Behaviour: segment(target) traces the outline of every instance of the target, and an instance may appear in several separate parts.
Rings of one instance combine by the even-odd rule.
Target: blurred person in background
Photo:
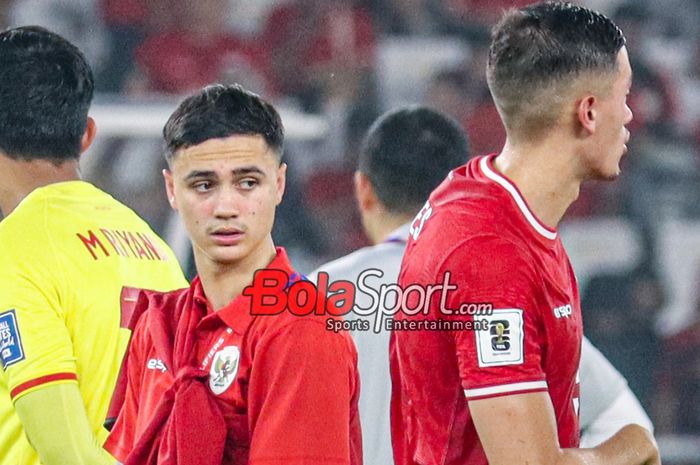
[[[7,9],[7,20],[10,26],[19,26],[31,24],[40,25],[54,31],[76,45],[86,57],[89,64],[94,68],[100,67],[105,55],[105,29],[99,13],[99,0],[17,0],[19,1],[3,2]]]
[[[439,25],[435,16],[435,0],[381,0],[369,3],[373,10],[376,23],[382,35],[397,36],[427,36],[436,35],[439,31]]]
[[[331,133],[327,136],[328,144],[322,150],[326,161],[341,161],[357,145],[363,133],[377,114],[377,99],[374,71],[377,35],[373,19],[361,0],[291,0],[272,9],[267,19],[260,41],[267,53],[267,68],[273,86],[280,97],[308,112],[322,113],[329,122]]]
[[[276,90],[279,94],[297,99],[303,108],[313,111],[322,110],[326,102],[340,101],[348,103],[360,98],[366,91],[366,86],[374,61],[376,42],[376,33],[371,17],[358,0],[291,0],[272,9],[266,22],[261,39],[262,44],[268,52],[268,66]]]
[[[426,107],[415,106],[393,110],[380,117],[370,129],[362,146],[358,170],[355,174],[355,193],[364,229],[372,245],[320,266],[309,278],[318,282],[318,272],[328,273],[330,282],[345,280],[356,283],[363,272],[372,269],[381,271],[382,275],[367,280],[375,287],[396,284],[411,223],[429,195],[451,171],[466,162],[470,152],[465,134],[450,118]],[[389,405],[391,397],[391,382],[389,374],[389,333],[382,324],[375,328],[375,317],[391,312],[392,302],[382,302],[375,313],[369,317],[352,312],[344,317],[349,320],[364,319],[369,320],[369,329],[351,331],[358,350],[358,363],[362,387],[359,406],[363,435],[363,453],[365,465],[387,465],[393,462],[389,421]],[[638,424],[652,431],[652,424],[624,379],[588,340],[584,339],[581,357],[581,418],[582,442],[585,447],[593,447],[606,440],[626,424]],[[355,308],[370,308],[373,304],[371,296],[362,293],[355,301]]]
[[[126,81],[126,90],[130,93],[156,93],[182,95],[193,91],[212,82],[240,82],[258,92],[268,92],[269,86],[264,68],[265,64],[260,42],[238,35],[228,28],[227,16],[236,12],[230,10],[228,0],[203,0],[194,2],[178,0],[174,3],[166,6],[177,19],[150,30],[143,41],[134,49],[135,71]]]
[[[0,209],[5,216],[0,225],[0,399],[0,464],[9,465],[115,464],[115,460],[101,448],[108,431],[103,427],[111,401],[117,406],[121,398],[112,394],[135,320],[134,299],[140,288],[166,291],[187,286],[174,254],[140,217],[110,196],[80,178],[79,158],[93,142],[97,127],[88,114],[93,95],[93,75],[81,51],[61,37],[40,27],[21,27],[0,33]]]

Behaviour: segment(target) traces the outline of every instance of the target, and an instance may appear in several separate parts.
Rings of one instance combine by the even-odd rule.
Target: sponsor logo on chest
[[[571,304],[567,304],[567,305],[560,306],[553,309],[553,312],[556,318],[560,319],[561,318],[568,318],[572,315],[573,311],[572,305]]]
[[[164,373],[168,370],[167,369],[164,363],[161,359],[153,358],[152,358],[148,360],[147,365],[147,369],[152,370],[161,371],[159,372]]]

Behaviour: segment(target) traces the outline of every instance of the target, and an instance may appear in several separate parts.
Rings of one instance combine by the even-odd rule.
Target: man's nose
[[[214,213],[217,217],[226,218],[237,217],[239,214],[239,204],[241,196],[233,186],[229,187],[222,187],[219,192],[216,199],[216,204]]]

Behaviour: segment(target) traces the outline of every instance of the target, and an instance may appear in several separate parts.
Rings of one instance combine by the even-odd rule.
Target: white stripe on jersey
[[[538,233],[548,239],[552,240],[556,239],[557,233],[546,229],[536,218],[529,209],[526,203],[519,193],[517,189],[505,178],[491,169],[488,163],[489,157],[483,157],[480,162],[480,167],[484,175],[500,185],[510,193],[521,211],[528,221]]]
[[[522,382],[472,389],[465,389],[464,391],[465,397],[470,398],[501,394],[512,392],[529,391],[531,390],[548,389],[547,381],[540,381]]]

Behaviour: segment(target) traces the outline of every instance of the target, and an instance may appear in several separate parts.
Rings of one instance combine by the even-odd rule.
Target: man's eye
[[[242,189],[246,190],[250,190],[254,188],[258,183],[257,180],[253,179],[243,179],[239,184]]]
[[[211,189],[212,185],[213,184],[209,181],[201,181],[192,185],[192,186],[196,191],[201,192],[206,192]]]

